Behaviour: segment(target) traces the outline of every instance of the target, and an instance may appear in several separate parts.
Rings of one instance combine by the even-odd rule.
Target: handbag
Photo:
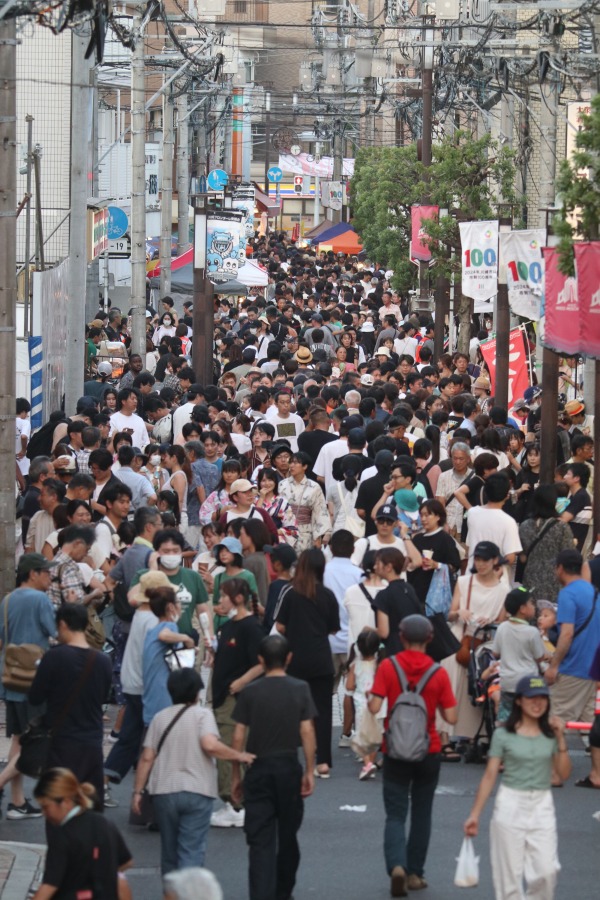
[[[16,762],[16,768],[22,774],[35,778],[39,778],[46,767],[46,763],[53,739],[62,727],[68,714],[90,676],[95,662],[96,651],[90,650],[82,673],[55,722],[52,727],[47,726],[41,718],[32,720],[27,726],[20,738],[21,750]]]
[[[355,539],[362,538],[365,536],[366,523],[355,515],[348,509],[345,498],[342,491],[342,486],[339,481],[337,484],[340,501],[345,514],[345,529],[351,533]]]
[[[129,825],[147,826],[155,821],[152,799],[152,796],[148,790],[147,783],[141,791],[140,814],[135,813],[130,807],[129,818]],[[168,735],[177,722],[190,707],[190,705],[185,705],[173,718],[162,734],[157,746],[154,762],[155,762]]]
[[[196,656],[196,652],[195,648],[187,649],[176,649],[174,648],[167,651],[164,657],[168,667],[172,672],[183,668],[194,668]]]
[[[4,606],[4,634],[6,643],[2,676],[2,683],[5,689],[26,693],[32,684],[38,664],[43,655],[43,649],[34,643],[13,644],[9,642],[8,623],[8,607],[10,596],[7,595]]]
[[[465,668],[468,668],[471,651],[480,646],[483,642],[483,638],[479,638],[469,635],[463,634],[460,644],[460,648],[455,657],[458,664]],[[466,610],[470,609],[471,596],[473,580],[473,575],[469,580],[469,584]]]

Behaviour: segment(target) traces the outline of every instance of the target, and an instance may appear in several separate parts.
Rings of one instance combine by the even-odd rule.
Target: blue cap
[[[243,552],[241,543],[237,538],[231,537],[226,537],[217,545],[213,548],[213,554],[217,559],[219,550],[224,547],[234,554],[241,556],[243,556]]]

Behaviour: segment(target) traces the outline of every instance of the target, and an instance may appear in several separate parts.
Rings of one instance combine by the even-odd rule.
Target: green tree
[[[351,187],[354,225],[369,256],[394,269],[394,286],[402,291],[414,285],[418,270],[408,259],[411,230],[410,214],[411,206],[427,197],[431,203],[450,213],[428,228],[431,248],[437,261],[432,273],[460,278],[461,256],[459,221],[483,220],[496,217],[499,200],[516,206],[514,153],[496,144],[489,135],[477,140],[466,132],[457,132],[451,137],[447,137],[432,147],[432,164],[427,170],[417,159],[416,146],[385,148],[369,148],[358,151]],[[458,308],[461,325],[459,345],[468,347],[471,301],[461,295]]]
[[[600,95],[596,95],[591,102],[591,115],[582,117],[582,127],[575,138],[576,148],[571,160],[562,160],[556,182],[556,186],[562,207],[555,217],[553,224],[555,232],[559,238],[559,267],[566,274],[574,274],[573,241],[578,240],[597,240],[599,235],[600,207]]]

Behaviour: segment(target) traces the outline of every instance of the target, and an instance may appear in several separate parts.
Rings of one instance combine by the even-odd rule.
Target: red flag
[[[542,250],[545,263],[544,296],[545,323],[543,344],[548,348],[569,355],[577,354],[580,350],[579,313],[579,305],[576,279],[565,275],[558,269],[558,254],[555,248],[546,247]]]
[[[508,405],[509,409],[513,406],[516,400],[523,396],[525,390],[529,384],[529,377],[527,363],[527,349],[524,342],[523,330],[519,327],[511,331],[509,335],[509,372]],[[491,393],[494,397],[496,389],[496,338],[481,343],[480,348],[485,362],[490,373]]]
[[[574,243],[579,311],[580,352],[589,357],[600,359],[600,240],[595,242]]]
[[[427,236],[426,224],[427,220],[438,220],[439,207],[435,206],[427,206],[413,205],[411,208],[411,231],[410,254],[411,261],[418,264],[419,261],[430,262],[432,254],[425,241]]]

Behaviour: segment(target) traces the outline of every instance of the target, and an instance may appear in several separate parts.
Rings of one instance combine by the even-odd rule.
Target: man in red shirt
[[[430,678],[421,692],[429,715],[427,725],[430,742],[427,756],[421,762],[408,762],[389,758],[384,737],[383,795],[386,817],[384,836],[384,851],[388,873],[391,879],[391,896],[396,897],[407,896],[407,889],[418,890],[428,887],[423,875],[430,836],[433,799],[439,776],[441,741],[435,726],[436,710],[440,712],[446,722],[453,725],[457,720],[456,702],[447,673],[440,667]],[[394,656],[405,673],[410,687],[414,688],[434,662],[425,650],[433,635],[433,629],[428,619],[420,615],[409,615],[400,622],[399,631],[404,650]],[[377,670],[369,702],[369,710],[376,716],[386,698],[390,713],[401,691],[399,679],[391,659],[385,659]],[[410,800],[411,811],[410,834],[406,842],[405,825]]]

